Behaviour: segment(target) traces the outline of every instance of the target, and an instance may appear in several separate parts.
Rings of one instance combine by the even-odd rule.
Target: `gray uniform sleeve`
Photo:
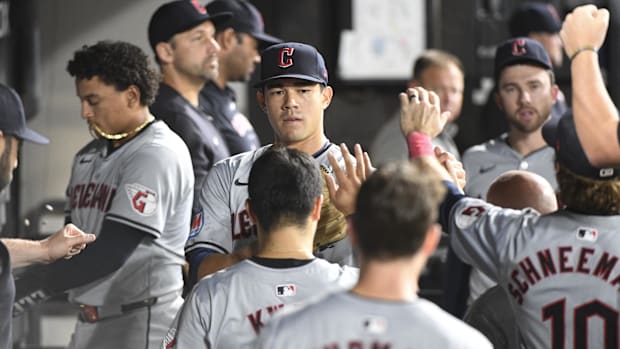
[[[451,236],[451,245],[457,255],[465,262],[477,268],[497,282],[504,264],[513,257],[519,246],[531,236],[530,226],[532,221],[540,217],[539,213],[533,209],[519,210],[505,209],[489,204],[482,200],[465,197],[459,200],[452,209],[449,229]]]

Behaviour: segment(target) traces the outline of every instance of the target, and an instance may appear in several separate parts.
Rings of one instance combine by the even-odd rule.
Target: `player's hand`
[[[452,154],[443,150],[441,147],[437,146],[434,149],[436,157],[439,162],[446,170],[450,176],[454,184],[463,192],[466,184],[466,173],[461,162],[457,160],[455,156]]]
[[[436,137],[443,129],[450,115],[450,111],[441,112],[440,104],[440,100],[436,93],[424,89],[419,86],[414,88],[408,88],[405,93],[400,93],[399,97],[401,102],[400,117],[401,130],[406,138],[412,132],[416,131],[426,134],[432,138]]]
[[[62,229],[45,239],[41,241],[41,244],[47,252],[47,258],[46,263],[50,263],[60,258],[64,258],[68,259],[81,252],[85,248],[87,244],[95,240],[96,238],[94,234],[86,234],[72,224],[67,224]]]
[[[567,56],[571,57],[578,49],[586,47],[591,47],[598,50],[603,44],[609,24],[609,12],[605,9],[598,9],[593,5],[584,5],[576,8],[569,14],[565,18],[560,34]]]
[[[328,158],[338,184],[331,175],[325,173],[325,178],[331,201],[337,209],[347,216],[355,212],[355,200],[358,192],[361,185],[366,179],[375,169],[372,165],[369,156],[367,152],[363,152],[361,147],[358,143],[354,146],[355,160],[355,164],[353,164],[353,155],[351,155],[346,145],[343,142],[340,147],[345,164],[345,172],[341,169],[336,159],[332,154],[328,154]]]

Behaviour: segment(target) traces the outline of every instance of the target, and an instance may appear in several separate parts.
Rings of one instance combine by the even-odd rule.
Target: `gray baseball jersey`
[[[330,295],[291,314],[277,317],[264,328],[257,341],[257,348],[281,349],[294,348],[304,349],[327,348],[432,348],[492,348],[490,342],[479,332],[441,309],[433,303],[423,299],[418,299],[412,302],[385,301],[360,297],[349,292],[339,292]]]
[[[501,209],[478,199],[462,198],[452,206],[448,223],[453,248],[459,257],[490,276],[509,293],[511,306],[514,310],[523,343],[529,348],[563,348],[567,345],[577,348],[618,348],[620,297],[620,266],[618,262],[620,247],[620,216],[591,216],[578,214],[563,210],[543,216],[530,210]]]
[[[123,265],[115,272],[96,281],[70,291],[69,298],[71,302],[96,306],[111,306],[133,303],[152,297],[158,297],[182,289],[183,283],[181,270],[184,260],[183,246],[188,236],[188,225],[190,221],[194,178],[188,149],[181,139],[162,121],[155,121],[132,139],[112,152],[107,141],[94,140],[77,153],[74,160],[71,177],[67,190],[67,202],[66,213],[71,222],[84,231],[99,235],[104,219],[114,221],[142,231],[152,236],[152,240],[143,240]],[[111,338],[117,335],[113,326],[107,325]],[[137,336],[148,337],[145,333],[137,332]]]
[[[201,280],[192,291],[179,312],[174,324],[163,343],[163,348],[248,348],[267,322],[284,307],[290,308],[331,291],[352,287],[358,279],[358,269],[349,267],[342,267],[317,258],[303,265],[283,268],[276,268],[263,265],[254,260],[246,260]]]
[[[257,228],[251,221],[245,206],[248,195],[248,180],[250,171],[254,162],[271,144],[250,152],[242,153],[219,162],[211,170],[202,189],[199,201],[200,210],[192,220],[192,230],[186,246],[186,253],[202,248],[210,249],[220,253],[227,254],[240,247],[248,245],[256,240]],[[325,172],[333,173],[327,155],[330,151],[344,168],[343,159],[339,147],[330,143],[319,152],[313,155]],[[326,254],[328,261],[344,264],[351,260],[352,250],[348,238],[336,243],[337,247],[327,250],[336,251],[337,253]]]
[[[465,193],[472,197],[485,198],[489,187],[495,178],[504,173],[510,170],[526,170],[538,174],[547,180],[557,193],[558,187],[555,172],[555,151],[550,147],[546,146],[525,156],[523,156],[511,148],[507,142],[507,134],[503,134],[502,136],[488,141],[482,144],[471,147],[463,154],[462,161],[467,177],[466,176],[467,183],[465,189]]]

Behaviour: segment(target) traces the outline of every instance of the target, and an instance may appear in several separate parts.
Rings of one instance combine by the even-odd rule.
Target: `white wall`
[[[22,202],[20,209],[22,214],[48,200],[64,198],[64,191],[68,181],[73,155],[91,139],[86,124],[80,117],[79,102],[75,93],[74,82],[66,72],[66,64],[76,50],[85,44],[92,44],[100,40],[107,39],[128,41],[141,47],[152,56],[147,37],[147,26],[151,15],[158,6],[166,1],[162,0],[52,0],[38,2],[39,12],[42,64],[41,80],[43,93],[39,114],[29,123],[30,127],[50,138],[51,144],[43,146],[24,143],[20,165]]]

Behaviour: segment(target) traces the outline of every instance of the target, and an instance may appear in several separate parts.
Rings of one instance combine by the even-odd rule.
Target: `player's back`
[[[562,210],[553,214],[541,217],[531,229],[531,234],[527,231],[508,245],[508,249],[521,250],[505,268],[502,274],[505,278],[502,283],[510,293],[522,336],[528,348],[573,348],[618,348],[619,314],[620,266],[617,261],[620,256],[620,216],[588,216]]]
[[[318,348],[389,348],[393,349],[404,348],[428,348],[432,349],[467,348],[483,349],[492,347],[488,340],[479,332],[442,310],[431,302],[421,299],[410,302],[402,301],[389,301],[365,298],[349,292],[339,292],[329,295],[324,299],[286,316],[278,317],[264,329],[257,343],[258,348],[282,349],[287,348],[311,349]]]
[[[530,210],[520,211],[500,208],[475,199],[467,198],[461,200],[452,210],[455,214],[451,222],[452,246],[459,257],[486,273],[508,292],[511,306],[515,312],[522,340],[528,348],[562,348],[574,342],[575,348],[618,348],[619,316],[618,292],[620,285],[620,267],[618,263],[620,248],[620,216],[598,216],[584,215],[564,210],[541,216]]]
[[[176,335],[176,348],[201,348],[201,342],[210,348],[245,348],[250,346],[267,322],[286,305],[287,309],[321,296],[328,292],[352,287],[357,280],[358,270],[354,268],[342,267],[318,258],[298,266],[299,261],[283,259],[258,259],[254,258],[239,263],[229,268],[202,279],[193,290],[178,315],[172,330]]]

